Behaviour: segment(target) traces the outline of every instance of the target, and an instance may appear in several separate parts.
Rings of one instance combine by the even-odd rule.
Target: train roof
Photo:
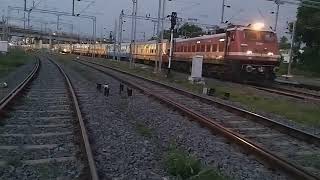
[[[204,35],[199,37],[189,38],[183,39],[185,38],[180,38],[176,39],[176,42],[182,42],[196,40],[194,41],[198,40],[211,39],[209,38],[221,37],[225,36],[225,33],[220,33],[218,34],[208,35]]]

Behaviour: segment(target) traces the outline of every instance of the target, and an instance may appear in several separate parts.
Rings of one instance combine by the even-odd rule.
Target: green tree
[[[312,8],[301,6],[298,9],[297,15],[296,34],[295,43],[299,45],[303,43],[305,45],[303,54],[295,53],[298,54],[300,66],[304,69],[316,72],[320,72],[320,17],[320,13],[319,9]],[[290,24],[289,28],[292,32],[292,24]],[[295,51],[299,50],[296,47]],[[320,0],[313,0],[319,2]]]
[[[179,35],[182,36],[186,37],[187,38],[191,38],[200,36],[206,33],[202,30],[202,28],[198,26],[193,24],[186,23],[182,25],[179,29]]]
[[[279,43],[280,49],[289,49],[290,47],[290,43],[288,42],[288,38],[286,36],[282,36],[280,39],[280,45]]]

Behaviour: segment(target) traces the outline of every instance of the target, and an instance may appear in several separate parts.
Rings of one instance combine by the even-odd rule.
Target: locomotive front
[[[275,72],[278,70],[280,56],[279,51],[277,39],[275,32],[268,30],[264,29],[263,24],[258,23],[247,27],[236,27],[228,30],[227,34],[228,38],[228,42],[227,49],[225,57],[230,60],[230,62],[238,71],[242,77],[245,76],[245,79],[259,79],[274,80],[275,76]]]

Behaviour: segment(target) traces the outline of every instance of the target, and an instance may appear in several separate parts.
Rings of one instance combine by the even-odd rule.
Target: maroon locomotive
[[[172,64],[175,69],[187,70],[190,68],[192,58],[197,55],[203,56],[204,61],[203,70],[204,74],[209,75],[214,75],[234,80],[246,79],[253,80],[261,79],[266,80],[273,80],[275,77],[275,73],[278,68],[280,56],[279,51],[277,37],[274,31],[264,29],[259,23],[254,25],[245,27],[243,26],[237,26],[227,29],[225,32],[212,35],[205,35],[200,37],[185,39],[176,39],[174,45],[173,61]],[[157,58],[156,47],[156,42],[141,42],[136,44],[135,53],[135,58],[146,61],[153,61]],[[169,43],[166,42],[162,44],[163,50],[163,62],[167,64],[169,51]]]

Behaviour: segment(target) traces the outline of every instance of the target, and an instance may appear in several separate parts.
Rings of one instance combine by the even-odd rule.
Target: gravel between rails
[[[279,122],[287,125],[294,128],[319,136],[320,134],[320,130],[319,126],[313,126],[295,122],[295,121],[289,119],[284,116],[276,114],[277,113],[272,113],[257,109],[252,109],[252,107],[246,105],[240,102],[233,101],[227,100],[213,96],[214,97],[209,97],[216,101],[231,105],[236,107],[250,111],[275,120]],[[268,99],[272,99],[276,101],[281,98],[285,98],[289,101],[294,103],[298,103],[304,105],[310,105],[310,103],[314,104],[317,102],[312,102],[304,100],[294,98],[280,95],[263,91],[248,87],[247,85],[220,80],[212,78],[205,78],[205,81],[209,84],[220,86],[225,86],[229,88],[238,89],[242,89],[246,88],[249,91],[255,90],[256,96],[261,97],[268,97]],[[94,59],[94,60],[82,57],[81,59],[88,60],[108,66],[108,62],[113,60],[99,59]],[[178,77],[178,79],[183,79],[187,77],[182,73],[174,72],[175,77]],[[153,68],[149,66],[140,64],[135,64],[140,68],[153,70]],[[170,83],[171,85],[179,88],[186,89],[180,85]]]
[[[19,67],[14,71],[13,71],[6,76],[1,78],[0,79],[0,83],[6,82],[8,85],[8,87],[6,88],[1,88],[0,86],[0,99],[5,97],[11,91],[20,83],[21,83],[32,70],[36,62],[36,61],[33,60],[26,64],[20,67]]]
[[[119,82],[110,77],[82,65],[73,62],[67,66],[65,65],[66,72],[70,75],[78,94],[81,106],[85,116],[99,173],[102,179],[112,178],[117,179],[163,179],[163,177],[169,178],[164,166],[163,160],[170,145],[174,142],[181,148],[191,153],[201,160],[207,166],[217,168],[232,179],[290,179],[283,174],[277,171],[272,171],[259,162],[252,156],[242,153],[238,146],[230,145],[228,141],[218,135],[215,135],[206,129],[201,127],[196,123],[191,121],[186,117],[156,101],[152,98],[148,97],[134,90],[133,97],[126,98],[126,95],[119,95]],[[102,93],[96,90],[96,83],[108,83],[111,89],[109,97],[104,97]],[[151,130],[151,137],[143,137],[136,129],[137,122],[143,124]]]
[[[275,130],[271,128],[247,119],[212,106],[212,105],[193,99],[188,96],[177,93],[174,91],[152,83],[105,68],[90,64],[88,65],[92,65],[110,73],[117,77],[119,77],[130,81],[131,83],[138,84],[144,88],[148,89],[155,93],[175,101],[184,106],[195,111],[200,114],[212,119],[216,122],[232,131],[237,132],[243,137],[257,143],[262,147],[279,156],[288,160],[289,161],[302,167],[306,170],[312,173],[317,178],[320,174],[320,167],[318,166],[320,149],[317,145],[305,143],[305,142],[292,137],[284,133]]]
[[[1,118],[0,133],[0,179],[18,180],[41,179],[82,179],[86,176],[85,171],[85,164],[82,159],[83,157],[80,150],[78,131],[76,124],[77,123],[72,107],[73,105],[68,93],[64,78],[59,71],[56,66],[44,58],[41,62],[39,73],[34,81],[28,87],[24,95],[11,106],[7,111],[6,116]]]

